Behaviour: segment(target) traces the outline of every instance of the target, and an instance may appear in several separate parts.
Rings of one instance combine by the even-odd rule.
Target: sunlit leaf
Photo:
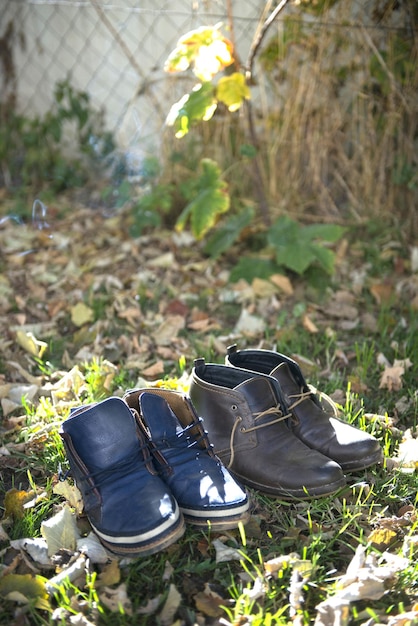
[[[81,493],[75,484],[71,484],[68,480],[61,480],[53,486],[53,493],[60,495],[65,498],[68,502],[75,510],[77,514],[81,514],[83,510],[84,505]]]
[[[215,549],[216,553],[216,563],[225,562],[235,560],[241,561],[243,557],[241,553],[237,549],[229,547],[225,544],[219,539],[214,539],[212,544]]]
[[[16,339],[19,345],[27,352],[33,356],[41,359],[49,345],[45,342],[37,339],[32,332],[28,331],[28,332],[18,329],[16,332]]]
[[[382,551],[390,546],[394,541],[397,537],[397,533],[389,528],[376,528],[369,534],[368,538],[368,542],[372,545],[378,549]]]
[[[172,106],[166,120],[166,125],[173,126],[176,138],[180,138],[188,133],[192,124],[199,121],[208,121],[213,115],[217,107],[217,103],[214,96],[214,88],[212,84],[208,82],[196,86],[191,93],[184,96],[176,103]]]
[[[172,73],[184,71],[191,67],[196,76],[202,81],[210,81],[217,73],[233,63],[233,47],[231,42],[223,36],[219,29],[218,25],[211,27],[203,27],[190,31],[180,38],[176,47],[169,56],[165,64],[164,68],[166,72]]]
[[[109,586],[114,585],[119,583],[121,578],[121,573],[117,559],[112,559],[102,570],[98,577],[98,586]]]
[[[80,537],[75,521],[75,517],[67,506],[66,506],[54,516],[48,520],[42,521],[41,530],[42,534],[46,540],[48,545],[48,553],[50,557],[61,549],[76,550],[77,541]]]
[[[219,81],[217,86],[216,95],[219,101],[223,102],[227,107],[229,111],[233,112],[237,110],[241,107],[243,102],[251,97],[250,90],[246,82],[245,77],[243,74],[236,72],[230,75],[222,77]]]
[[[50,609],[48,598],[48,594],[45,587],[45,579],[38,575],[34,576],[29,574],[8,574],[0,579],[0,596],[16,602],[24,604],[35,601],[35,606],[40,609],[45,610]]]
[[[4,499],[4,508],[5,506],[4,518],[6,519],[10,517],[14,519],[20,519],[24,517],[25,513],[24,505],[35,495],[33,491],[28,492],[24,490],[20,490],[13,488],[6,492]]]

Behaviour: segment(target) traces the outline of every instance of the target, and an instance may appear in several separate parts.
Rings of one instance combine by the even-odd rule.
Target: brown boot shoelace
[[[254,423],[267,415],[277,415],[276,418],[262,424],[257,424],[249,428],[241,427],[240,431],[243,433],[249,433],[285,420],[293,416],[289,413],[284,415],[279,405],[277,405],[260,412],[254,413]],[[230,442],[230,460],[227,466],[228,469],[231,468],[235,456],[234,441],[235,434],[238,427],[242,420],[242,416],[237,416],[231,431]]]

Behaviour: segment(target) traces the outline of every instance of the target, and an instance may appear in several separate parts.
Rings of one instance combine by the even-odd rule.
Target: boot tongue
[[[282,363],[276,367],[270,374],[274,378],[279,382],[282,391],[288,404],[292,404],[296,398],[290,396],[299,395],[303,391],[294,378],[292,373],[287,363]]]
[[[275,407],[281,402],[276,391],[274,388],[274,381],[268,380],[270,379],[255,376],[237,385],[234,389],[242,394],[245,398],[252,412],[257,413],[265,411],[270,408]]]
[[[164,439],[168,439],[172,437],[180,434],[183,430],[176,416],[164,398],[155,394],[143,392],[139,399],[140,413],[144,421],[150,432],[151,438],[154,442]]]

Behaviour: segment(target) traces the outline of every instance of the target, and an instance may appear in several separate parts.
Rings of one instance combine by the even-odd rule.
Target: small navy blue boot
[[[175,497],[186,520],[200,527],[205,527],[209,524],[215,531],[235,528],[239,523],[248,521],[249,502],[245,492],[215,455],[207,439],[207,435],[189,399],[183,394],[172,391],[151,389],[128,392],[125,399],[131,407],[137,410],[148,435],[150,448],[154,455],[154,463],[166,483]]]
[[[83,497],[85,512],[93,529],[105,547],[116,554],[131,557],[148,555],[162,550],[181,537],[185,529],[184,520],[177,503],[170,490],[157,474],[153,465],[147,441],[138,428],[134,414],[121,398],[112,397],[98,403],[75,409],[63,424],[60,432],[70,465],[72,475]]]

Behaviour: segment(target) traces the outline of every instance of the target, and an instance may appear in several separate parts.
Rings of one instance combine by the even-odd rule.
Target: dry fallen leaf
[[[35,563],[42,566],[53,566],[48,555],[47,544],[45,540],[41,538],[25,538],[16,540],[10,542],[10,546],[17,550],[23,550],[28,553]]]
[[[109,560],[109,554],[105,548],[100,542],[97,536],[92,531],[88,535],[77,540],[76,547],[78,551],[87,556],[92,564],[106,564]],[[120,579],[105,583],[109,585],[119,581]]]
[[[314,334],[318,332],[318,328],[308,315],[304,315],[302,320],[302,324],[303,326],[309,333]]]
[[[277,291],[276,287],[272,281],[258,278],[254,278],[251,284],[253,290],[254,296],[261,298],[268,298],[274,295]]]
[[[60,495],[65,498],[70,505],[75,509],[76,514],[80,515],[82,513],[84,506],[82,497],[81,493],[75,484],[71,484],[68,480],[61,480],[54,485],[52,490],[54,494]]]
[[[264,320],[260,317],[250,314],[247,309],[243,308],[234,330],[234,333],[241,334],[249,336],[253,336],[264,332],[265,328],[265,324]]]
[[[216,553],[216,563],[231,561],[232,560],[237,560],[239,561],[243,559],[242,554],[236,549],[230,547],[225,544],[219,539],[215,539],[212,544],[215,549]]]
[[[204,591],[199,592],[193,596],[193,598],[197,610],[210,617],[216,618],[224,615],[224,610],[220,607],[227,605],[228,601],[211,589],[209,584],[205,583]]]
[[[153,334],[154,340],[158,346],[163,346],[170,345],[175,337],[176,338],[180,330],[182,330],[185,326],[185,318],[181,315],[172,315],[166,317]]]
[[[125,612],[128,615],[132,615],[132,607],[131,602],[127,594],[127,590],[124,582],[116,588],[103,587],[99,593],[100,601],[111,611],[117,613]]]
[[[280,274],[275,274],[270,276],[269,280],[275,284],[285,295],[291,296],[294,291],[292,284],[290,280],[287,276]]]
[[[394,296],[394,292],[393,285],[385,283],[377,283],[370,286],[370,291],[376,301],[376,303],[380,305],[383,304],[388,304],[392,302]]]
[[[159,619],[162,626],[172,626],[174,617],[180,605],[182,599],[180,594],[174,584],[170,584],[169,589],[168,595],[165,602],[163,607],[159,615]]]
[[[315,621],[315,626],[348,626],[350,616],[349,605],[360,600],[379,600],[386,592],[388,583],[401,571],[407,566],[407,559],[385,552],[379,561],[375,553],[367,554],[364,546],[359,545],[347,569],[347,573],[336,580],[336,591],[317,606],[317,615]]]
[[[411,361],[408,359],[404,360],[395,360],[393,366],[386,366],[381,376],[379,388],[386,388],[390,391],[398,391],[402,388],[403,384],[402,377],[407,369],[412,365]]]
[[[41,523],[41,533],[46,540],[48,545],[48,555],[51,556],[63,548],[69,550],[75,550],[77,545],[77,541],[80,537],[76,524],[75,516],[70,510],[68,506],[64,506],[58,513],[51,518]]]

